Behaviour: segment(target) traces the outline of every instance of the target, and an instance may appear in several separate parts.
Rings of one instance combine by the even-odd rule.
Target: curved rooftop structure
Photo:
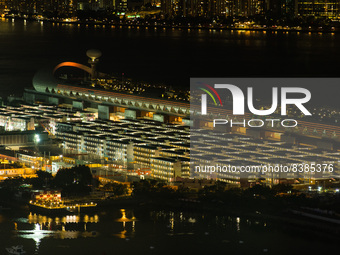
[[[36,91],[41,92],[46,92],[47,89],[51,91],[52,89],[56,89],[59,83],[60,85],[61,81],[56,78],[55,77],[55,72],[59,69],[63,67],[71,67],[75,68],[80,69],[92,75],[92,71],[91,67],[85,66],[85,65],[74,62],[62,62],[55,67],[53,68],[45,68],[40,70],[34,75],[32,83]],[[105,77],[105,73],[99,73],[99,77]],[[62,81],[62,83],[66,83],[68,82]]]
[[[73,67],[84,70],[86,72],[90,74],[92,73],[92,69],[89,67],[78,63],[72,62],[63,62],[59,64],[54,68],[53,73],[54,74],[59,68],[64,67]]]
[[[53,73],[54,73],[52,68],[46,68],[40,70],[34,75],[32,83],[35,90],[39,92],[46,92],[46,89],[51,90],[57,88],[58,84],[58,80],[54,77]]]

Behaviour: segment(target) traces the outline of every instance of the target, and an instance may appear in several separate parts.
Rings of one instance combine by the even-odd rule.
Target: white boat
[[[26,254],[26,251],[23,250],[23,246],[21,245],[16,245],[18,246],[13,246],[9,248],[6,248],[6,251],[9,253],[7,254],[16,255],[22,255]]]

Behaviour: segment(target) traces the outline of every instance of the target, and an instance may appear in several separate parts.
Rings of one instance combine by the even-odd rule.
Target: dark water
[[[47,65],[55,65],[62,61],[75,61],[83,63],[87,63],[86,50],[90,48],[99,48],[103,53],[99,69],[104,72],[121,74],[139,80],[155,83],[163,83],[177,87],[189,87],[189,77],[223,77],[276,76],[280,77],[295,76],[313,77],[318,76],[339,76],[340,40],[340,34],[295,33],[297,32],[282,33],[233,31],[186,30],[131,28],[115,28],[96,26],[74,25],[31,22],[3,20],[0,23],[0,94],[5,95],[13,93],[20,94],[23,88],[31,85],[32,77],[37,70]]]
[[[139,209],[133,210],[112,209],[107,212],[99,212],[94,215],[81,215],[58,217],[37,215],[27,212],[8,212],[0,214],[0,254],[5,254],[5,248],[14,245],[23,245],[28,254],[100,254],[215,254],[316,254],[334,251],[337,247],[336,243],[326,239],[321,239],[313,233],[308,233],[308,230],[299,232],[281,224],[275,226],[269,222],[241,217],[232,217],[224,215],[216,216],[209,214]]]

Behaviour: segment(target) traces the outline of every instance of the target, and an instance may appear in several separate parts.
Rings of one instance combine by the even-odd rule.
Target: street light
[[[37,145],[40,141],[40,138],[39,134],[35,134],[34,137],[34,141]]]

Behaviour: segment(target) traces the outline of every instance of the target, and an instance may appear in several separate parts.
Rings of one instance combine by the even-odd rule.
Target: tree
[[[37,176],[36,178],[32,178],[30,179],[30,183],[31,183],[34,189],[43,189],[41,188],[50,186],[53,179],[53,177],[51,173],[44,171],[39,170],[36,172]]]
[[[1,182],[0,187],[0,198],[6,200],[12,199],[15,194],[19,191],[23,190],[22,185],[23,187],[24,182],[24,178],[20,177],[14,177],[12,178],[8,178]]]
[[[119,196],[128,194],[128,189],[127,185],[116,183],[107,183],[104,187],[105,190],[110,192],[114,193],[115,196]]]
[[[85,166],[76,166],[76,167],[61,169],[57,172],[53,182],[55,187],[61,188],[64,194],[73,195],[81,195],[88,194],[91,190],[91,186],[93,178],[89,167]]]
[[[274,185],[272,188],[272,190],[276,192],[277,193],[287,193],[288,191],[292,191],[293,188],[292,185],[288,184],[276,184],[278,185]]]
[[[246,190],[245,190],[244,194],[248,196],[258,196],[262,198],[268,198],[273,196],[275,192],[274,191],[269,188],[271,187],[263,186],[258,184],[254,186],[253,187]]]

